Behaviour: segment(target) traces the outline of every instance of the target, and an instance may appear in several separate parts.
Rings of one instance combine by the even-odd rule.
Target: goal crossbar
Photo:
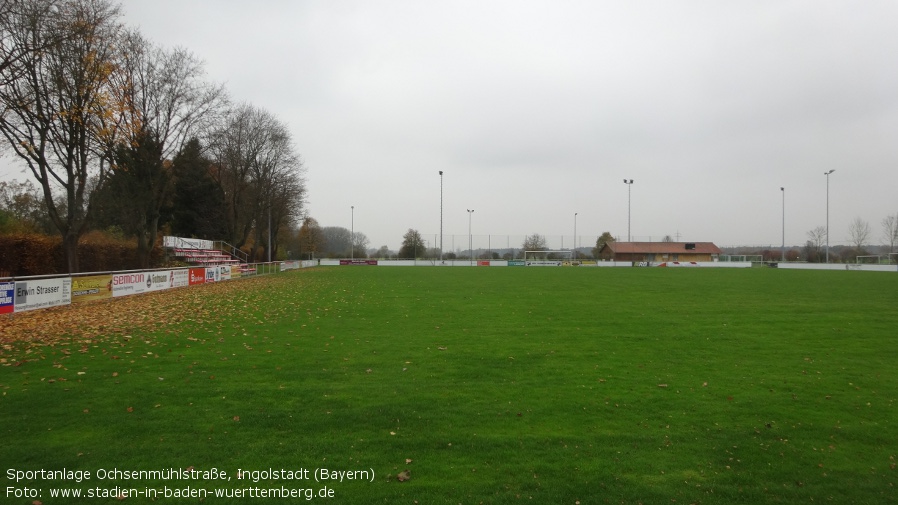
[[[568,249],[569,250],[528,250],[524,251],[524,256],[525,260],[528,256],[543,256],[554,255],[565,256],[573,258],[573,251]]]

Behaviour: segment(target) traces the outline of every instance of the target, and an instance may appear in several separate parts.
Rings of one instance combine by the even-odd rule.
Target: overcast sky
[[[830,177],[830,244],[848,243],[850,221],[859,216],[871,225],[873,243],[881,243],[881,219],[898,211],[898,6],[895,1],[474,1],[128,0],[123,2],[124,20],[161,45],[185,47],[206,62],[208,80],[225,83],[232,99],[266,109],[288,125],[307,168],[308,214],[325,226],[341,226],[365,233],[372,247],[398,248],[405,230],[415,227],[431,243],[440,234],[440,169],[443,173],[444,250],[466,243],[470,208],[473,233],[502,246],[532,232],[548,236],[551,247],[570,246],[576,222],[580,245],[592,245],[603,230],[626,240],[628,220],[628,179],[632,179],[631,233],[634,240],[659,240],[667,233],[684,241],[712,241],[722,246],[781,244],[784,186],[786,245],[805,243],[809,229],[826,224],[827,170],[837,170]]]

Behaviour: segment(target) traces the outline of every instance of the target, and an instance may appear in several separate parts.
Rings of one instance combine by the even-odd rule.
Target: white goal
[[[523,258],[526,266],[566,266],[580,264],[573,260],[573,250],[537,250],[535,251],[524,251]]]

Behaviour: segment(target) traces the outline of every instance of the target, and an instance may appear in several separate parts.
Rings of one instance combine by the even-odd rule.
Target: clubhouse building
[[[599,250],[599,259],[609,261],[656,262],[707,262],[718,261],[721,251],[716,245],[710,242],[608,242]]]

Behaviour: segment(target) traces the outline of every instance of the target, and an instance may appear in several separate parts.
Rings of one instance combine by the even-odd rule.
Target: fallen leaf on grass
[[[409,470],[404,470],[404,471],[397,474],[397,480],[400,482],[408,481],[410,478],[410,474]]]

